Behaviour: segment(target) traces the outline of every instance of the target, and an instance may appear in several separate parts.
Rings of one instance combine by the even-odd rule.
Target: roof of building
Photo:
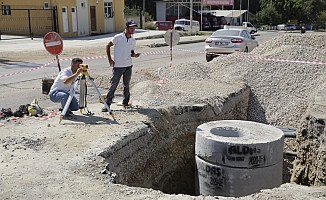
[[[242,11],[238,10],[211,10],[209,11],[203,11],[205,12],[209,12],[216,16],[222,16],[230,18],[234,17],[235,18],[239,17],[242,13],[243,14],[247,12],[247,10],[240,10]]]

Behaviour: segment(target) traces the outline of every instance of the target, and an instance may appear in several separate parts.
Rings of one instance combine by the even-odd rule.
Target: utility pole
[[[233,15],[234,9],[234,1],[232,7],[232,12],[231,23],[230,24],[231,26],[234,25],[234,19]]]
[[[240,0],[240,25],[242,25],[242,16],[241,12],[242,4],[242,0]]]
[[[193,0],[190,0],[190,34],[192,34],[192,26],[193,12]]]
[[[146,21],[145,18],[144,14],[145,12],[145,4],[146,0],[142,0],[143,2],[143,6],[142,13],[144,21]],[[144,24],[142,28],[145,29],[145,25]],[[248,0],[248,1],[249,1],[250,0]]]
[[[140,28],[143,29],[144,28],[143,21],[145,9],[145,0],[142,0],[142,2],[140,8]]]
[[[249,8],[249,4],[250,0],[248,0],[247,11],[247,22],[249,22],[249,13],[250,15]]]

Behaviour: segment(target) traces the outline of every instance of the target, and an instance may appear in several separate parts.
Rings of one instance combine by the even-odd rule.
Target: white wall
[[[166,19],[166,3],[164,2],[156,2],[156,21],[165,21]]]
[[[104,32],[106,33],[110,33],[115,32],[114,23],[114,15],[113,18],[104,18]],[[113,0],[105,0],[105,2],[111,2],[112,4],[112,12],[113,12],[112,14],[116,13],[115,12],[114,7],[112,1]]]
[[[78,30],[78,36],[83,36],[90,35],[89,30],[89,20],[88,9],[89,11],[87,0],[76,0],[77,8],[77,18],[78,26],[77,24]],[[83,8],[82,6],[83,3]]]

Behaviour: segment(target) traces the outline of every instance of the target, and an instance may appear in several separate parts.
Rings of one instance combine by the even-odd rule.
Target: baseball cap
[[[126,22],[126,26],[130,27],[134,26],[138,26],[137,25],[133,20],[129,20]]]
[[[77,64],[75,63],[79,62],[83,63],[83,60],[79,58],[75,58],[73,59],[72,60],[72,64]]]

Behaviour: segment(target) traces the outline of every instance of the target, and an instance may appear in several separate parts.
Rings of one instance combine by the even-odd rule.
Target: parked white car
[[[277,26],[277,30],[280,30],[278,31],[282,30],[286,30],[286,24],[278,24]]]
[[[205,44],[206,60],[208,62],[212,60],[212,59],[220,54],[230,54],[236,52],[249,52],[251,51],[258,46],[258,42],[256,41],[254,36],[253,36],[248,32],[246,28],[231,28],[227,29],[221,29],[214,32],[210,37],[205,40]]]
[[[194,20],[192,20],[192,27],[190,25],[191,20],[185,19],[177,19],[179,20],[175,20],[174,27],[175,30],[184,31],[190,31],[191,27],[192,29],[192,32],[198,33],[200,29],[200,25],[198,21]]]
[[[257,31],[257,29],[249,22],[243,22],[242,25],[242,27],[246,28],[249,33],[252,34],[256,33]],[[224,29],[233,28],[241,28],[241,26],[234,26],[224,25]]]

